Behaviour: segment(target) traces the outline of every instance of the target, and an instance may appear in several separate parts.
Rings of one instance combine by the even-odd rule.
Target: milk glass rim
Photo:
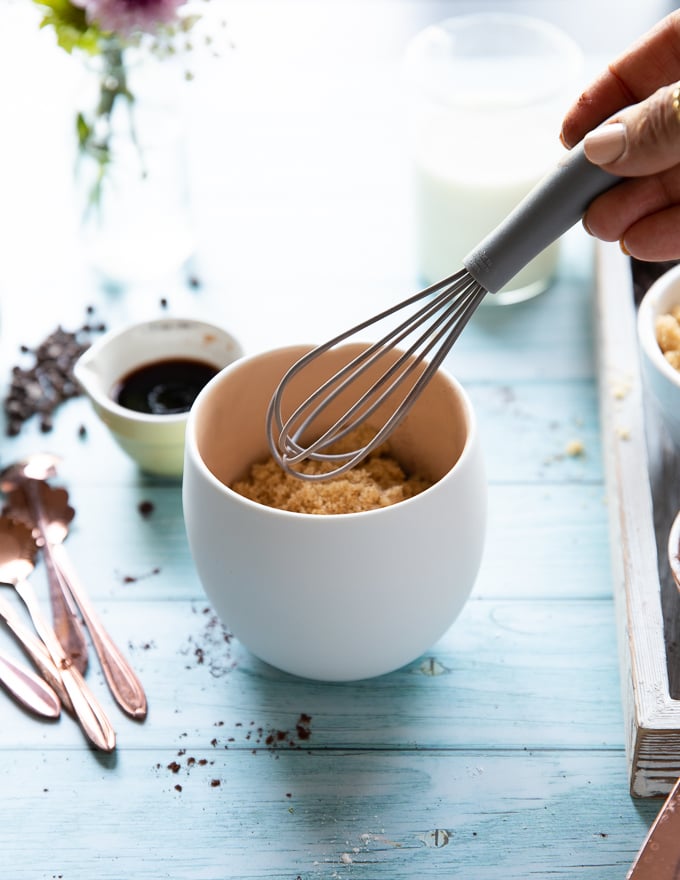
[[[407,45],[404,57],[404,71],[411,84],[441,103],[462,107],[470,102],[466,99],[464,89],[455,95],[448,91],[445,100],[424,66],[428,53],[428,42],[437,34],[448,36],[460,30],[476,27],[481,35],[487,36],[493,27],[520,27],[541,36],[545,44],[553,46],[562,61],[563,71],[559,80],[544,78],[525,101],[518,101],[518,105],[525,104],[529,106],[550,99],[576,79],[584,64],[584,53],[576,41],[559,26],[547,20],[525,14],[506,12],[483,11],[451,16],[429,25],[414,35]]]

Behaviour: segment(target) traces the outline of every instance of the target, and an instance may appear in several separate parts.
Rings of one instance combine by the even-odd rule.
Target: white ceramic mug
[[[358,513],[319,515],[284,512],[246,499],[229,488],[254,462],[268,457],[264,414],[274,389],[289,366],[309,349],[294,346],[244,358],[225,369],[202,390],[193,406],[187,427],[183,490],[184,517],[192,555],[206,593],[223,622],[255,655],[286,672],[321,680],[355,680],[387,673],[419,657],[451,626],[471,592],[480,564],[485,532],[487,491],[477,423],[469,398],[459,383],[440,369],[390,440],[393,453],[407,471],[418,472],[435,483],[416,497],[385,508]],[[310,393],[328,373],[345,363],[356,346],[346,346],[326,354],[298,380],[296,395]]]

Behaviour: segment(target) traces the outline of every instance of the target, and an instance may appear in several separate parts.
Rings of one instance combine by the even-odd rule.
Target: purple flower
[[[172,23],[176,20],[178,8],[184,4],[186,0],[73,0],[74,5],[78,5],[85,10],[88,21],[98,26],[101,31],[109,33],[129,34],[135,32],[153,32],[161,25]]]

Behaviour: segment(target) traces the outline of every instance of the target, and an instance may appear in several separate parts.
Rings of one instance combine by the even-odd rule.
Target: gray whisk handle
[[[589,204],[597,196],[609,189],[621,180],[588,161],[584,153],[582,144],[578,144],[550,173],[544,177],[516,207],[463,261],[464,266],[472,277],[491,293],[497,292],[536,256],[582,218]]]

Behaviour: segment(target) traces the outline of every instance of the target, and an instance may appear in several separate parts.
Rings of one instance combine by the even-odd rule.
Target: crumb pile
[[[264,462],[254,464],[245,478],[231,486],[234,491],[252,500],[267,506],[287,511],[311,514],[339,514],[360,512],[385,507],[415,496],[430,486],[431,482],[417,475],[407,475],[391,453],[388,442],[378,447],[365,459],[349,471],[326,481],[308,482],[285,473],[272,456]],[[356,449],[367,444],[376,432],[364,426],[337,443],[330,451],[341,452]],[[329,462],[304,461],[299,469],[310,474],[327,473],[334,468]]]
[[[18,436],[25,422],[35,415],[40,418],[40,429],[44,434],[52,431],[55,411],[68,400],[82,394],[74,375],[74,367],[80,356],[90,347],[95,333],[100,333],[106,330],[105,324],[90,320],[94,310],[91,305],[87,309],[88,320],[76,331],[66,331],[59,325],[34,349],[24,346],[20,347],[22,355],[32,355],[32,362],[27,366],[16,365],[12,369],[10,384],[3,405],[6,417],[6,436]]]
[[[680,306],[675,306],[670,313],[658,316],[656,322],[655,328],[657,341],[666,359],[676,370],[680,371]]]

